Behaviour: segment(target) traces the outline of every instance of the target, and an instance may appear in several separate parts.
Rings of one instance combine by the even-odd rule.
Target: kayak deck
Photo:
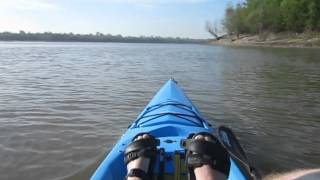
[[[215,133],[215,129],[211,128],[207,121],[203,118],[196,108],[177,85],[174,80],[169,80],[159,91],[137,118],[129,127],[127,131],[116,144],[111,151],[100,165],[91,178],[91,180],[99,180],[106,179],[110,180],[119,179],[123,179],[127,173],[124,161],[123,152],[127,146],[132,142],[133,138],[142,133],[148,133],[160,140],[160,144],[158,147],[159,153],[155,164],[154,173],[159,176],[163,176],[159,179],[182,179],[186,176],[185,163],[185,151],[180,146],[181,139],[186,139],[190,134],[202,132]],[[238,179],[236,180],[246,179],[242,172],[231,158],[230,159],[231,165],[228,179]]]

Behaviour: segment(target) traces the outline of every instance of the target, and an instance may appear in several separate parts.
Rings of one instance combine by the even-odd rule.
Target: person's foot
[[[127,172],[130,172],[132,168],[133,169],[140,169],[144,171],[146,174],[148,171],[150,160],[150,158],[144,157],[142,156],[132,161],[127,164]],[[148,134],[144,134],[139,136],[133,141],[136,141],[142,139],[146,139],[151,138]],[[128,180],[141,180],[140,178],[136,177],[128,177]]]
[[[197,180],[226,180],[226,175],[220,172],[213,169],[212,169],[210,165],[201,165],[203,166],[194,168],[194,173]],[[208,141],[213,141],[213,140],[210,136],[204,135],[198,135],[194,138],[197,140]]]

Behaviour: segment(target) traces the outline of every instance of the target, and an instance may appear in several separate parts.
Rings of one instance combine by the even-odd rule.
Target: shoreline
[[[210,45],[235,46],[242,47],[264,47],[287,48],[320,48],[320,33],[303,33],[299,34],[293,33],[279,33],[277,34],[269,33],[258,35],[254,35],[242,34],[238,36],[234,35],[228,35],[222,36],[220,40],[213,39],[215,40],[209,40],[208,43]]]
[[[178,42],[133,42],[115,41],[51,41],[33,40],[28,41],[22,40],[1,40],[0,38],[0,43],[8,43],[6,42],[13,43],[102,43],[100,44],[107,43],[115,43],[132,44],[182,44],[180,45],[187,44],[204,44],[208,42],[182,42],[184,43]]]

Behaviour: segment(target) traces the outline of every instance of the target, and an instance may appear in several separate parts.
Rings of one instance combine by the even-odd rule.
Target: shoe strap
[[[214,169],[219,171],[227,175],[228,176],[230,168],[230,160],[229,155],[225,148],[222,146],[218,140],[214,139],[215,141],[211,142],[211,141],[198,140],[192,139],[186,139],[188,140],[184,140],[184,148],[188,151],[187,158],[187,164],[188,168],[193,168],[200,167],[204,165],[209,165]]]
[[[140,169],[136,168],[132,169],[131,169],[126,177],[127,180],[129,176],[130,177],[136,177],[141,179],[142,180],[150,180],[146,172]]]
[[[157,139],[141,139],[136,141],[135,141],[128,145],[124,153],[124,160],[125,164],[127,164],[133,160],[143,156],[143,157],[152,158],[156,156],[157,150],[156,148],[159,143],[159,140]]]

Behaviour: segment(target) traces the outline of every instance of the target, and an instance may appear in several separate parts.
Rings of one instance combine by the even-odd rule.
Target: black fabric
[[[130,162],[140,157],[143,157],[150,158],[149,166],[148,169],[147,173],[145,173],[147,178],[150,179],[152,179],[153,175],[153,170],[155,161],[157,154],[157,147],[160,143],[160,140],[155,138],[149,134],[150,138],[142,139],[137,140],[130,143],[126,148],[124,152],[124,161],[126,165]],[[143,134],[138,134],[134,139],[138,136],[140,135],[144,135],[146,133],[141,133]]]
[[[227,176],[229,175],[230,167],[230,161],[228,153],[226,150],[215,137],[210,134],[210,137],[211,135],[213,141],[198,140],[192,139],[187,139],[182,141],[182,145],[187,151],[187,165],[191,172],[195,167],[200,167],[205,164],[209,165],[214,169],[221,172]],[[203,135],[207,135],[209,133],[200,133]],[[198,135],[200,134],[198,134],[193,136],[193,138]]]
[[[132,161],[139,158],[140,157],[152,158],[156,156],[156,150],[152,149],[143,149],[135,151],[131,152],[127,152],[129,153],[125,154],[124,159],[125,164],[127,164]]]
[[[225,148],[223,148],[221,144],[217,141],[215,141],[215,143],[209,141],[199,140],[193,140],[190,144],[188,148],[188,150],[192,152],[193,153],[189,155],[190,159],[188,157],[188,166],[200,167],[204,164],[210,164],[212,168],[217,170],[227,175],[229,174],[230,164],[230,162],[228,154]]]
[[[129,177],[136,177],[141,179],[142,180],[150,180],[146,172],[140,169],[134,168],[136,169],[131,169],[127,176],[126,175],[126,179]]]
[[[143,157],[152,158],[156,156],[156,147],[159,143],[159,140],[149,138],[151,139],[141,139],[133,142],[126,147],[124,154],[124,160],[125,164],[127,164],[131,161],[143,156]]]

